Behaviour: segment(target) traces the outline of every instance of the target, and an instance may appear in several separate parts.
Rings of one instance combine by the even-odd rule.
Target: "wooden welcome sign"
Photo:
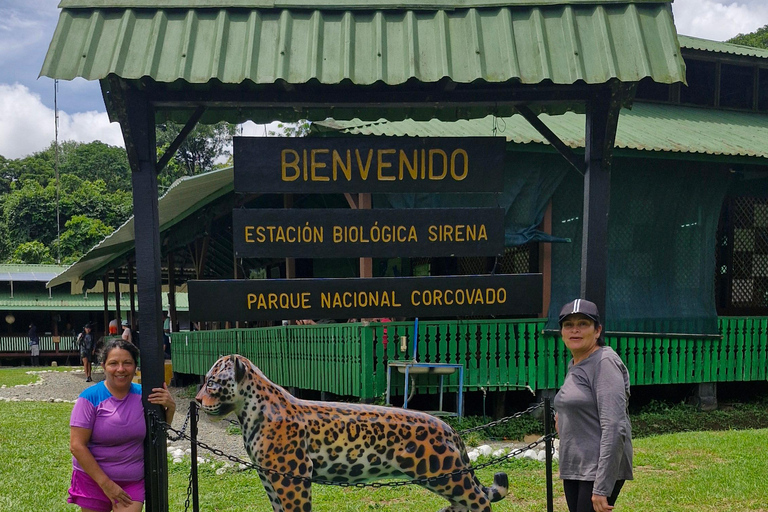
[[[481,192],[496,193],[500,190],[505,154],[505,139],[501,137],[424,138],[410,137],[328,138],[298,137],[294,138],[234,137],[233,142],[233,155],[235,171],[234,184],[236,193],[363,193],[410,192],[459,193]]]
[[[336,209],[238,209],[233,211],[233,231],[235,255],[239,257],[284,257],[288,255],[297,258],[397,257],[438,256],[496,256],[504,251],[504,210],[500,208],[441,208],[437,209],[384,209],[368,210]]]
[[[542,274],[510,274],[503,275],[376,278],[233,280],[189,281],[190,318],[203,321],[236,321],[367,318],[391,316],[398,317],[425,317],[495,315],[534,315],[540,312],[542,299]]]
[[[365,138],[239,138],[234,139],[235,191],[241,193],[400,193],[497,192],[502,188],[505,142],[502,137],[438,138],[379,137]],[[397,317],[439,317],[505,315],[534,315],[540,312],[542,301],[542,274],[380,278],[188,281],[190,317],[198,321],[239,321]],[[316,258],[446,256],[497,256],[504,251],[504,209],[496,208],[337,210],[339,209],[234,209],[233,213],[234,244],[236,257],[279,258],[283,257]]]

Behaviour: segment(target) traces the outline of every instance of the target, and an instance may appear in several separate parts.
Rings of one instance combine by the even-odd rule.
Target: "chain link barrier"
[[[324,480],[283,472],[254,463],[226,453],[192,437],[185,432],[191,413],[192,406],[190,406],[182,430],[177,430],[157,416],[154,410],[150,412],[154,419],[165,431],[168,438],[175,441],[185,439],[201,448],[221,457],[250,469],[254,469],[267,474],[272,474],[291,479],[309,483],[350,488],[373,488],[400,487],[410,485],[423,485],[445,481],[451,477],[465,474],[496,465],[518,456],[539,445],[555,438],[555,434],[546,435],[523,447],[514,450],[505,455],[493,458],[483,463],[437,476],[390,482],[361,482],[355,483]],[[460,435],[492,427],[529,413],[543,406],[543,403],[536,403],[526,409],[515,414],[483,425],[460,431]],[[185,507],[187,511],[192,487],[192,477],[190,472],[190,480]],[[168,432],[174,432],[174,436],[168,435]]]
[[[486,424],[462,430],[457,433],[461,436],[476,431],[485,430],[510,421],[513,419],[521,417],[543,407],[543,402],[538,402],[533,404],[526,409],[510,416],[499,419]]]

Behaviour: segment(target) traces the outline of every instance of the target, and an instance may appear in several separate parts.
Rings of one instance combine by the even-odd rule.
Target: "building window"
[[[688,86],[681,87],[681,103],[706,106],[715,106],[715,93],[717,81],[716,66],[715,62],[707,62],[688,59],[686,63],[687,73],[687,80]]]
[[[759,75],[758,98],[758,110],[763,111],[768,111],[768,69],[759,69]]]
[[[720,107],[724,108],[745,109],[749,110],[753,108],[754,86],[754,68],[741,66],[721,64],[720,97]]]
[[[669,102],[670,98],[670,90],[671,86],[668,84],[656,83],[652,78],[648,77],[640,81],[636,93],[636,99],[664,102]]]

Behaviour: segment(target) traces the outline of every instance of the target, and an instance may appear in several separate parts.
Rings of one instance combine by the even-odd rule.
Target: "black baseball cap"
[[[598,326],[600,323],[600,318],[598,308],[593,302],[583,299],[577,299],[563,306],[559,315],[559,323],[562,324],[566,317],[575,314],[582,314],[593,320]]]

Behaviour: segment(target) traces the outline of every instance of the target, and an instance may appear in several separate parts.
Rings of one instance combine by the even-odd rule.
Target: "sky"
[[[49,147],[54,138],[55,125],[54,94],[54,80],[38,76],[58,19],[58,0],[0,0],[0,155],[9,158],[19,158]],[[678,32],[685,35],[723,41],[741,33],[749,33],[768,24],[768,1],[764,0],[674,0],[672,5]],[[59,140],[74,140],[84,142],[98,140],[111,145],[124,146],[118,123],[109,123],[98,82],[76,79],[58,82]],[[244,135],[263,135],[266,128],[251,124],[244,127]]]

